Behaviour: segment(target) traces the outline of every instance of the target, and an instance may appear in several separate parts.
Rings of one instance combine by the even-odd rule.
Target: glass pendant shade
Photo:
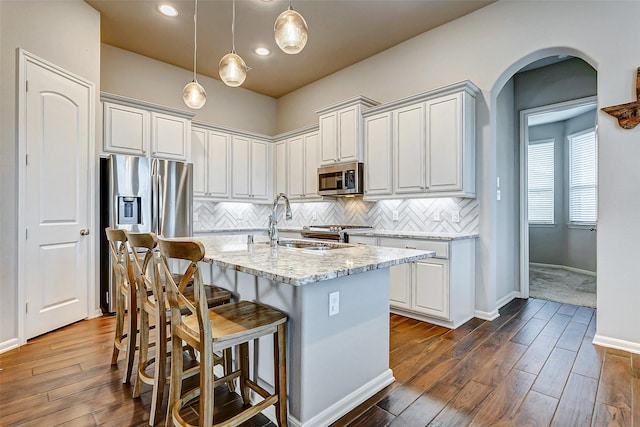
[[[238,87],[245,81],[247,72],[247,67],[244,61],[240,56],[233,52],[231,52],[222,58],[219,64],[219,75],[225,84],[232,87]]]
[[[195,109],[199,109],[205,105],[206,101],[206,91],[195,79],[184,87],[183,92],[183,99],[186,105],[190,108]]]
[[[297,54],[305,47],[308,37],[308,27],[303,17],[297,12],[290,8],[281,13],[275,21],[274,30],[275,41],[282,51],[288,54]]]

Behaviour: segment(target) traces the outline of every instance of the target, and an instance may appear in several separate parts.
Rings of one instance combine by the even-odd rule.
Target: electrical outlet
[[[239,220],[243,220],[244,212],[245,211],[239,210],[241,211],[237,211],[237,219]]]
[[[433,216],[433,220],[436,221],[441,221],[440,212],[438,211],[434,211]]]
[[[312,220],[315,221],[317,220],[317,214],[318,213],[314,212],[312,214]]]
[[[335,315],[339,313],[339,292],[334,292],[329,294],[329,316],[331,316]]]
[[[451,214],[452,218],[452,222],[455,223],[459,223],[460,221],[460,212],[458,211],[452,211]]]
[[[501,199],[501,191],[499,190],[497,190],[497,196],[496,196],[498,201],[502,200]]]
[[[397,210],[394,210],[392,213],[392,217],[393,221],[398,221],[399,219],[399,214]]]
[[[199,214],[198,212],[194,212],[193,215],[193,220],[194,222],[199,220]]]

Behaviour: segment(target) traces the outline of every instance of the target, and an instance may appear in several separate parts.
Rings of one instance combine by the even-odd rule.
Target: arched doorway
[[[528,217],[522,213],[528,213],[527,196],[526,176],[522,178],[527,165],[522,163],[522,155],[527,146],[521,144],[522,132],[520,132],[521,111],[529,110],[543,113],[547,105],[552,110],[562,103],[590,97],[594,104],[597,90],[597,71],[576,52],[563,48],[556,48],[534,53],[512,65],[499,79],[492,92],[495,103],[496,184],[496,299],[498,308],[516,297],[528,298],[529,294],[529,264],[530,258]],[[591,233],[593,244],[589,251],[593,257],[587,264],[592,266],[595,275],[595,233],[589,230],[596,226],[576,227],[568,217],[569,192],[566,188],[569,172],[564,169],[557,171],[555,207],[551,209],[556,213],[550,223],[538,227],[542,232],[535,236],[536,247],[534,253],[539,261],[552,252],[559,256],[555,261],[546,263],[534,260],[538,264],[550,264],[561,272],[575,263],[577,255],[569,253],[576,248],[576,233]],[[559,142],[556,148],[558,165],[565,165],[568,160],[566,134],[558,138]],[[549,234],[550,229],[556,231],[552,250],[549,242],[539,235]],[[595,103],[590,111],[595,123]],[[555,126],[570,129],[566,125],[567,118],[564,123]],[[586,245],[578,246],[584,256]],[[595,305],[595,294],[591,305]],[[539,258],[541,248],[543,258]]]

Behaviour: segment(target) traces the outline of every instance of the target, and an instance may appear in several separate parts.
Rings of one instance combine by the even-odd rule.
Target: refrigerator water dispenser
[[[118,219],[117,223],[120,225],[126,225],[141,224],[141,197],[137,196],[118,196]]]

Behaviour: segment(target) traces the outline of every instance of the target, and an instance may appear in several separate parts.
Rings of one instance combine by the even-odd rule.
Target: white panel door
[[[191,148],[193,168],[193,192],[195,196],[201,196],[206,195],[207,191],[207,131],[204,129],[192,128],[191,133]]]
[[[413,193],[424,192],[425,188],[424,126],[425,122],[424,107],[422,103],[400,109],[394,112],[394,119],[393,128],[394,136],[395,170],[394,189],[396,193]]]
[[[251,143],[250,139],[238,136],[233,136],[232,141],[232,196],[235,198],[249,198],[251,190],[250,186],[251,148]]]
[[[208,165],[208,186],[207,195],[219,198],[228,198],[230,194],[230,171],[229,167],[231,136],[225,133],[214,131],[209,131],[209,138],[207,159]]]
[[[393,148],[392,139],[392,114],[388,112],[365,118],[365,133],[366,149],[365,172],[366,177],[365,182],[366,188],[365,195],[387,195],[392,194],[392,171],[393,159],[392,152]]]
[[[305,135],[304,139],[305,157],[305,194],[307,198],[312,197],[318,197],[318,178],[317,169],[319,166],[319,148],[318,133],[316,132],[311,134]]]
[[[320,147],[321,163],[324,165],[335,163],[338,159],[338,150],[337,146],[338,144],[337,123],[336,119],[337,117],[336,113],[332,113],[320,117],[319,121],[320,135]]]
[[[449,286],[448,261],[435,259],[432,259],[427,262],[416,262],[415,267],[415,279],[413,283],[413,310],[429,315],[449,320]]]
[[[156,157],[170,159],[186,161],[188,157],[188,153],[187,148],[189,143],[190,125],[189,120],[182,118],[160,113],[151,113],[152,131],[152,155]]]
[[[427,122],[426,129],[427,186],[429,191],[449,191],[460,190],[462,185],[462,94],[458,93],[445,97],[426,102],[426,118]]]
[[[270,184],[269,186],[270,174],[270,170],[268,166],[270,161],[269,151],[270,143],[265,141],[253,140],[251,146],[251,197],[255,199],[267,200],[269,196]]]
[[[303,198],[305,195],[305,182],[304,175],[305,157],[304,140],[302,136],[291,138],[288,142],[289,158],[289,196],[295,199]]]
[[[92,89],[62,73],[28,60],[25,65],[27,83],[25,118],[27,165],[25,169],[24,222],[26,226],[23,267],[25,283],[20,283],[20,288],[26,288],[25,338],[30,338],[88,317],[88,288],[95,283],[89,276],[90,266],[89,209],[89,144],[93,142],[91,117]]]
[[[360,127],[358,122],[359,118],[359,107],[355,106],[338,111],[338,140],[339,154],[338,159],[340,162],[355,161],[359,161],[359,149],[360,142],[359,133]]]

